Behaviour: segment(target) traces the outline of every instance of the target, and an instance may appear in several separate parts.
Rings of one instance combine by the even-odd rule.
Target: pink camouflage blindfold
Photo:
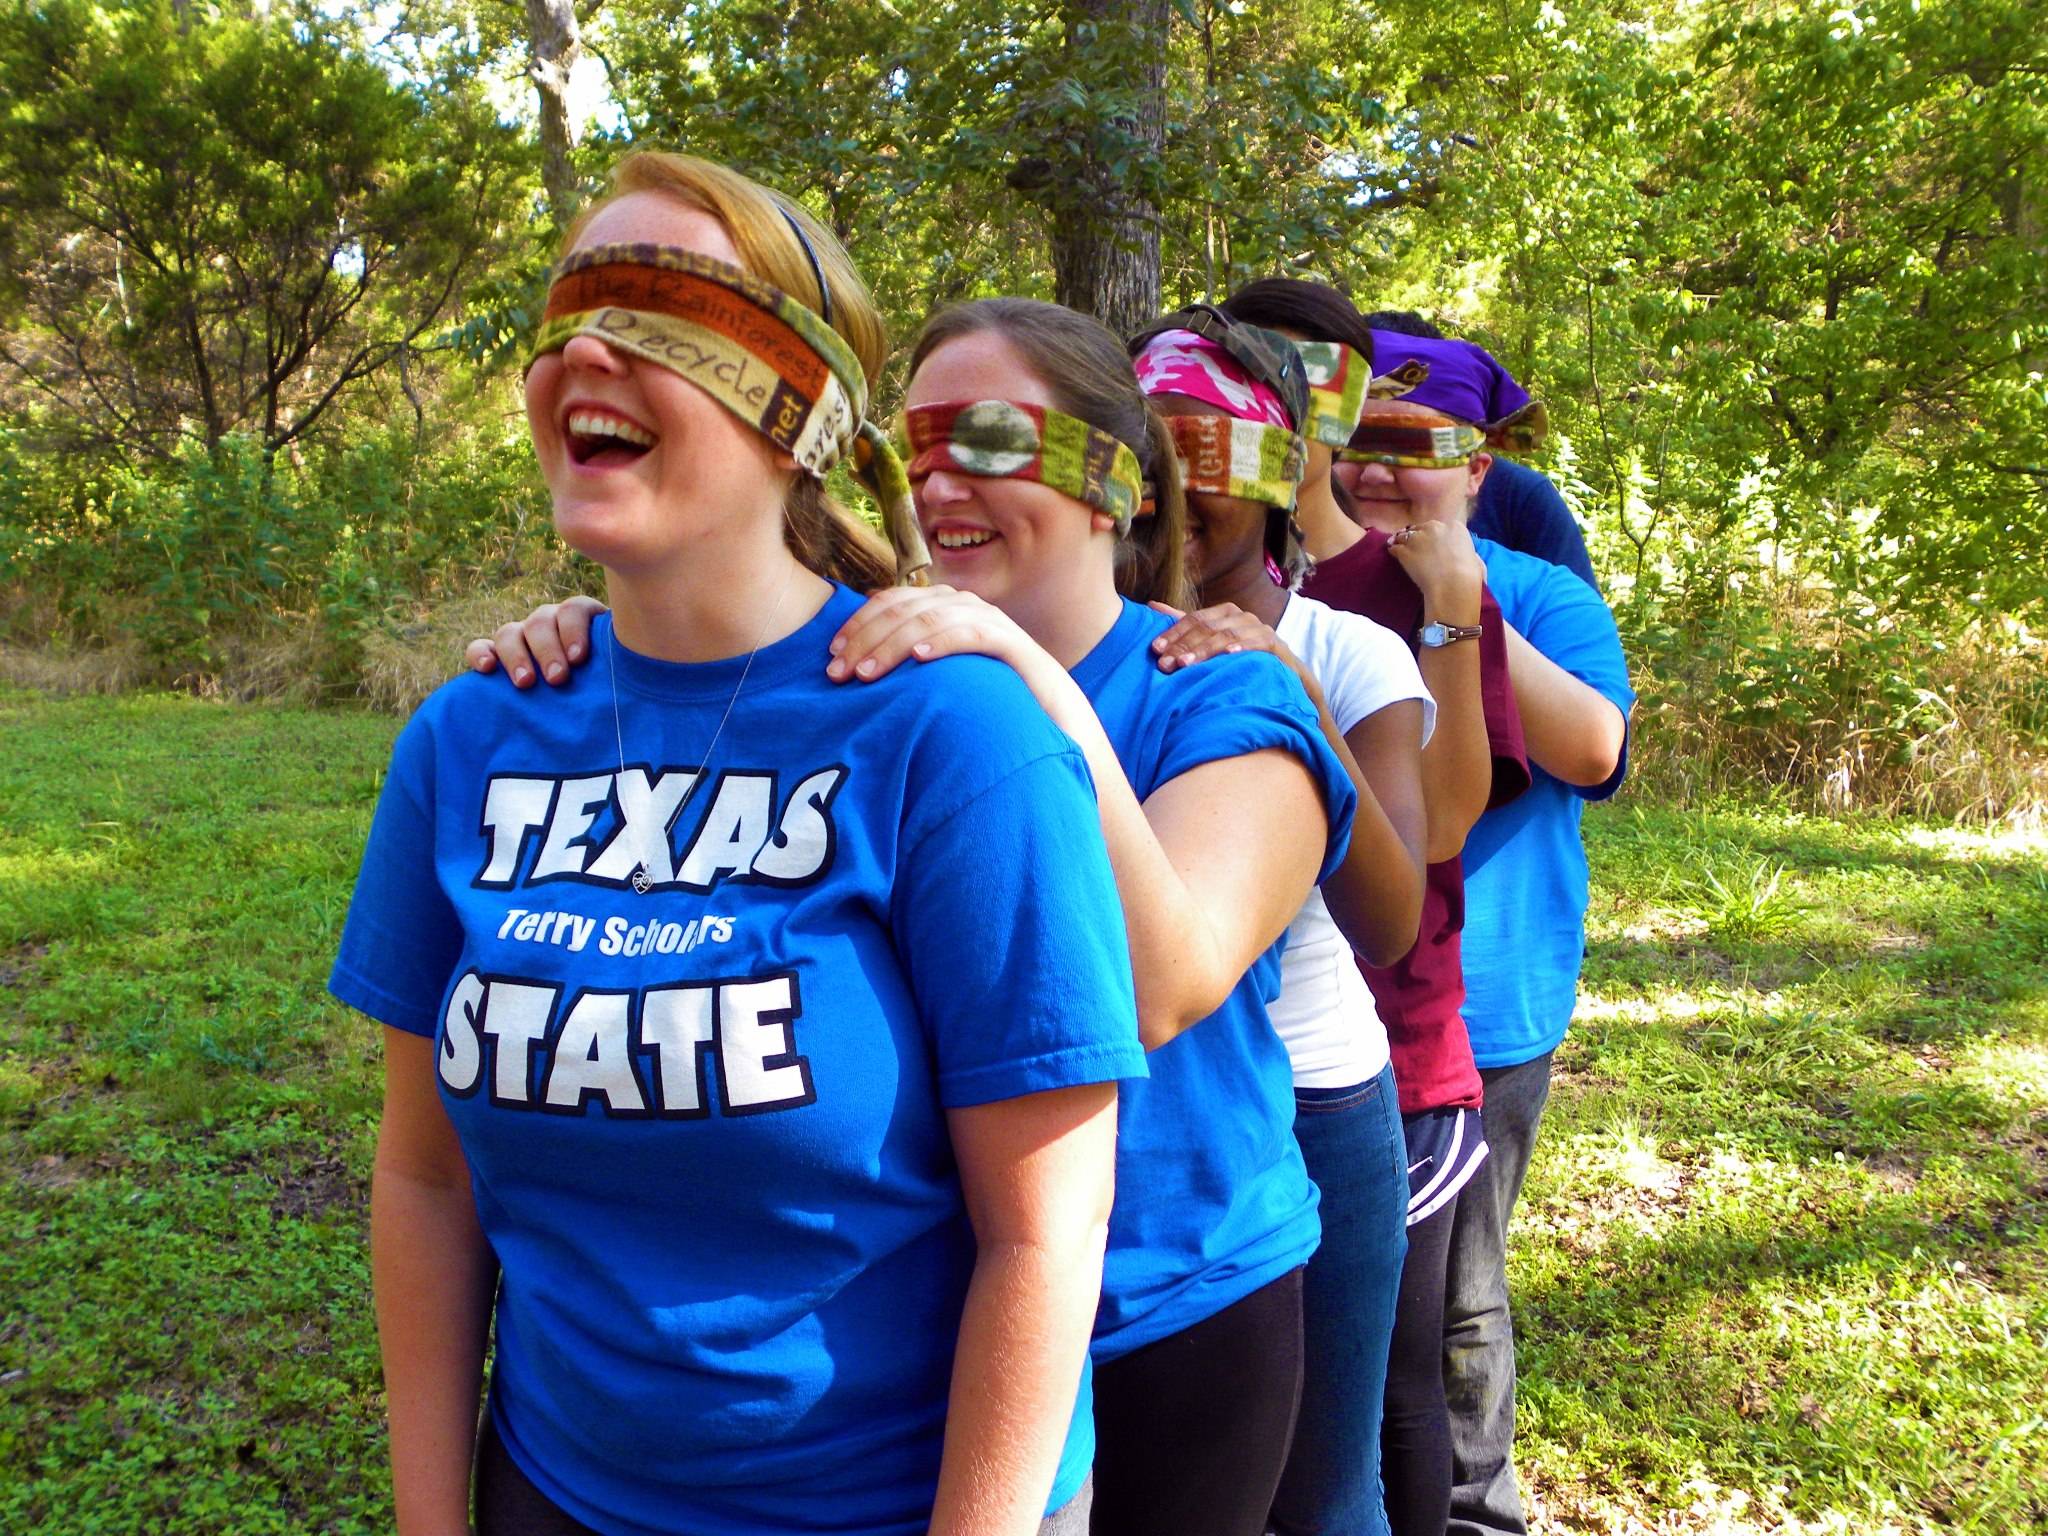
[[[1277,391],[1255,379],[1219,345],[1187,330],[1170,330],[1149,339],[1133,362],[1140,387],[1147,396],[1176,393],[1215,407],[1236,418],[1261,423],[1292,434],[1295,428]]]

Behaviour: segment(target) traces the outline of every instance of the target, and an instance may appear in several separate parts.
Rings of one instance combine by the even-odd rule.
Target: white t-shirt
[[[1270,1017],[1289,1051],[1296,1087],[1346,1088],[1375,1078],[1390,1060],[1387,1036],[1366,983],[1319,890],[1313,891],[1285,935],[1280,993],[1269,1006]],[[1423,742],[1433,730],[1436,708],[1408,645],[1390,630],[1370,619],[1294,594],[1275,631],[1319,681],[1333,719],[1343,733],[1388,705],[1411,698],[1423,701]]]

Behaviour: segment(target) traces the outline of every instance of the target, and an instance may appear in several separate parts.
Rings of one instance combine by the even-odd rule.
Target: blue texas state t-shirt
[[[1123,1085],[1119,1102],[1117,1181],[1094,1350],[1105,1362],[1198,1323],[1308,1260],[1320,1237],[1316,1196],[1293,1134],[1295,1103],[1290,1058],[1265,1009],[1279,990],[1281,943],[1260,955],[1218,1010],[1149,1055],[1150,1080]],[[1179,775],[1213,761],[1267,749],[1287,750],[1303,760],[1319,788],[1330,826],[1322,880],[1343,858],[1356,805],[1355,789],[1322,736],[1315,712],[1296,677],[1277,658],[1265,653],[1226,654],[1173,673],[1161,673],[1149,645],[1172,621],[1128,601],[1115,625],[1071,673],[1089,699],[1139,800]]]
[[[1515,801],[1485,812],[1471,830],[1464,849],[1466,921],[1464,938],[1465,1016],[1476,1064],[1484,1069],[1517,1065],[1556,1048],[1571,1020],[1584,950],[1584,920],[1589,897],[1589,868],[1580,829],[1584,803],[1613,795],[1626,772],[1626,748],[1613,774],[1601,785],[1580,789],[1552,776],[1530,762],[1531,787]],[[1615,622],[1598,592],[1565,568],[1482,539],[1474,539],[1503,616],[1542,655],[1628,713],[1634,702]]]
[[[339,998],[392,1027],[433,1037],[441,1098],[462,1142],[484,1231],[501,1264],[492,1411],[514,1461],[566,1512],[608,1536],[809,1530],[896,1536],[924,1530],[935,1490],[956,1332],[974,1254],[944,1112],[1045,1089],[1144,1076],[1124,929],[1085,764],[1008,667],[975,656],[900,668],[874,684],[833,685],[823,677],[828,641],[861,600],[840,588],[813,620],[751,661],[667,664],[619,649],[600,620],[593,659],[562,689],[522,695],[496,678],[458,678],[428,700],[398,739],[331,984]],[[1049,1507],[1077,1492],[1094,1448],[1086,1381]],[[700,783],[695,774],[744,670],[747,677]]]

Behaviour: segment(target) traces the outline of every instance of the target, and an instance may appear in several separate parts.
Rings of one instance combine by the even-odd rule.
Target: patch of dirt
[[[121,1151],[106,1151],[87,1157],[68,1157],[62,1154],[50,1154],[39,1157],[17,1174],[21,1183],[32,1190],[58,1190],[68,1188],[89,1178],[101,1176],[125,1167],[129,1159]]]
[[[19,984],[33,964],[47,953],[48,946],[43,944],[26,944],[0,951],[0,987],[11,987]]]
[[[318,1219],[338,1210],[359,1211],[366,1205],[367,1188],[339,1156],[308,1153],[283,1164],[247,1155],[231,1159],[226,1170],[233,1178],[252,1177],[271,1187],[268,1202],[273,1218],[280,1220]]]
[[[40,1191],[52,1191],[64,1189],[81,1182],[87,1175],[87,1166],[58,1154],[49,1154],[38,1158],[20,1175],[21,1182],[29,1188]]]
[[[1562,1207],[1544,1211],[1545,1225],[1560,1244],[1579,1258],[1595,1258],[1605,1250],[1616,1228],[1625,1226],[1635,1233],[1648,1235],[1684,1215],[1700,1171],[1694,1164],[1659,1160],[1655,1165],[1630,1170],[1622,1187],[1604,1189],[1593,1195],[1579,1189]]]

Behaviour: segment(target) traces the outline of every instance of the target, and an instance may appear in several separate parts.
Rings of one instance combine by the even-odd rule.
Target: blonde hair
[[[855,351],[872,395],[888,353],[885,325],[870,292],[838,240],[799,203],[723,165],[689,155],[659,150],[630,151],[612,168],[607,192],[580,210],[565,231],[560,251],[569,254],[592,217],[604,206],[631,193],[660,193],[713,216],[726,229],[746,271],[824,315]],[[799,472],[785,502],[785,540],[794,555],[813,572],[865,592],[894,584],[913,552],[895,548],[864,519],[832,499],[820,481]],[[800,226],[817,260],[816,271],[791,222]],[[819,272],[829,292],[820,292]]]

